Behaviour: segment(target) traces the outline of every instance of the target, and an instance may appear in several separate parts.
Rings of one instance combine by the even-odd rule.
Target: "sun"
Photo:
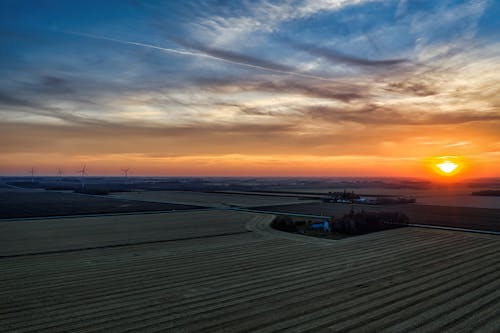
[[[436,165],[443,173],[448,174],[449,174],[456,170],[459,166],[459,165],[453,162],[447,160],[443,162]]]
[[[439,175],[447,177],[454,176],[460,173],[463,169],[465,164],[462,157],[456,156],[436,156],[438,157],[433,157],[429,159],[427,163],[432,170]]]

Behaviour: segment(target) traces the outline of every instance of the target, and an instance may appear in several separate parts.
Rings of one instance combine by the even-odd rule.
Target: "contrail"
[[[157,50],[182,55],[203,57],[238,65],[252,68],[271,72],[275,73],[291,75],[306,78],[333,82],[337,81],[327,78],[298,72],[282,70],[236,61],[223,58],[202,52],[197,52],[188,50],[169,48],[139,42],[129,41],[108,37],[101,36],[85,33],[63,31],[63,33],[84,37],[101,40],[111,41],[117,43],[138,46]]]
[[[168,48],[161,47],[149,44],[142,43],[138,42],[128,41],[107,37],[99,36],[85,33],[73,32],[63,32],[65,33],[84,37],[101,40],[105,40],[123,44],[127,44],[132,45],[145,47],[158,50],[177,54],[197,56],[212,57],[203,53],[188,51],[190,50],[183,50]]]

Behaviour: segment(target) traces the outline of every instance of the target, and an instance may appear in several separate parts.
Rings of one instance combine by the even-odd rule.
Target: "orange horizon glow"
[[[57,176],[58,169],[62,169],[64,176],[77,176],[77,172],[83,164],[87,164],[88,176],[122,176],[122,168],[131,168],[129,176],[181,176],[248,177],[403,177],[420,178],[441,181],[461,180],[467,178],[497,177],[491,163],[465,161],[464,157],[450,156],[442,156],[430,158],[416,158],[345,156],[326,157],[302,155],[279,155],[275,156],[261,155],[253,156],[233,154],[223,155],[178,156],[166,157],[150,157],[129,155],[95,156],[88,155],[72,160],[65,161],[63,156],[48,154],[44,156],[31,157],[27,156],[19,156],[16,160],[2,161],[0,173],[4,175],[21,176],[28,176],[28,171],[33,167],[37,176]],[[447,162],[458,165],[449,172],[445,172],[437,166]],[[24,159],[24,163],[18,162]]]
[[[481,167],[477,166],[473,167],[472,162],[461,156],[451,155],[447,155],[445,156],[436,156],[426,159],[425,162],[426,168],[434,175],[430,177],[435,181],[447,182],[450,181],[458,181],[466,178],[477,178],[486,177],[483,175],[484,169],[481,173]]]

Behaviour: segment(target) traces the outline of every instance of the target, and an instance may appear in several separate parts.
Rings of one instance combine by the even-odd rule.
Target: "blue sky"
[[[389,166],[401,170],[401,175],[414,174],[417,163],[429,155],[464,155],[486,170],[499,161],[500,86],[499,1],[370,1],[366,0],[238,1],[4,1],[0,5],[0,124],[4,173],[24,168],[28,161],[38,161],[46,174],[56,167],[53,160],[68,166],[91,160],[99,172],[108,173],[118,164],[145,165],[143,173],[160,172],[181,174],[186,161],[200,167],[187,170],[185,174],[236,174],[234,160],[244,161],[246,168],[238,164],[242,174],[278,173],[286,169],[285,174],[310,175],[348,175],[349,168],[338,165],[357,164],[354,174],[367,175],[371,164],[377,171]],[[288,165],[305,160],[310,162],[294,169]]]

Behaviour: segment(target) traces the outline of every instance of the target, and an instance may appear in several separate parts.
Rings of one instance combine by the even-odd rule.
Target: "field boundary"
[[[475,229],[460,228],[454,227],[440,226],[436,225],[418,224],[413,224],[409,223],[411,224],[402,224],[402,225],[411,227],[424,228],[435,229],[453,231],[465,232],[474,233],[484,234],[495,235],[500,235],[500,232],[494,231]]]
[[[211,238],[226,236],[236,235],[249,233],[248,229],[247,231],[233,232],[224,233],[213,235],[206,235],[162,240],[145,241],[126,243],[114,244],[91,247],[86,247],[70,249],[53,250],[49,251],[33,252],[21,253],[17,254],[5,255],[0,255],[0,260],[4,259],[35,256],[67,253],[94,250],[116,248],[143,245],[147,245],[180,241]]]
[[[65,215],[49,216],[30,217],[8,218],[0,218],[0,223],[5,222],[15,222],[22,221],[39,220],[62,219],[77,218],[96,217],[119,216],[133,215],[137,215],[148,214],[146,215],[155,214],[180,213],[185,212],[196,212],[216,210],[216,209],[209,207],[201,207],[199,208],[182,210],[182,209],[175,210],[149,211],[124,212],[108,213],[82,214]]]

